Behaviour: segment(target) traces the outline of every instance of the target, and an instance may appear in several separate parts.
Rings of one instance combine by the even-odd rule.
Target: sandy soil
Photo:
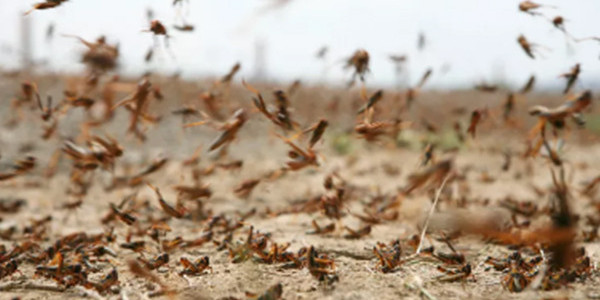
[[[260,232],[271,234],[271,240],[280,244],[289,243],[291,252],[311,245],[334,260],[338,281],[330,285],[318,282],[306,269],[284,269],[281,264],[264,264],[251,259],[241,263],[232,263],[227,251],[219,251],[212,242],[189,250],[176,249],[170,253],[171,261],[154,273],[171,288],[178,291],[176,299],[192,299],[245,298],[245,291],[260,293],[275,283],[283,283],[283,299],[417,299],[430,297],[440,299],[521,299],[566,297],[575,299],[600,297],[596,264],[600,257],[599,242],[582,243],[595,268],[588,279],[554,291],[527,290],[520,293],[511,293],[502,286],[503,273],[492,270],[484,262],[488,256],[501,257],[511,252],[507,247],[486,243],[475,237],[460,237],[452,243],[473,267],[473,278],[456,282],[441,282],[435,278],[442,274],[435,268],[441,263],[431,259],[417,259],[401,266],[394,272],[385,274],[379,271],[372,249],[378,242],[388,243],[398,238],[405,240],[418,233],[432,200],[432,189],[421,189],[402,200],[397,220],[375,225],[369,235],[353,240],[344,239],[343,225],[358,229],[363,223],[349,213],[339,220],[329,220],[320,212],[273,216],[265,213],[284,209],[296,202],[326,193],[322,183],[326,175],[336,170],[352,190],[344,210],[359,213],[373,196],[395,197],[406,185],[408,176],[419,169],[422,150],[395,146],[387,140],[372,145],[349,135],[348,153],[335,152],[335,143],[353,123],[344,120],[332,124],[323,141],[316,148],[321,156],[319,167],[297,171],[272,181],[262,180],[246,199],[238,198],[231,190],[244,180],[255,178],[285,165],[287,146],[270,133],[270,124],[254,113],[240,134],[240,139],[233,144],[225,161],[243,159],[242,170],[219,170],[201,179],[214,192],[210,198],[202,200],[205,210],[231,218],[255,208],[257,213],[244,220],[244,227],[236,231],[234,240],[244,240],[250,225]],[[65,192],[69,184],[70,159],[63,158],[57,175],[48,181],[41,174],[53,151],[62,145],[63,137],[76,136],[78,121],[85,117],[77,111],[69,121],[61,124],[60,137],[49,141],[39,141],[40,126],[34,121],[35,113],[27,113],[28,122],[21,122],[17,127],[0,129],[3,168],[26,152],[38,158],[38,166],[32,174],[0,183],[0,198],[22,198],[28,202],[17,214],[2,213],[1,229],[15,225],[20,231],[30,220],[52,215],[47,230],[47,238],[39,243],[45,248],[59,237],[75,232],[100,233],[107,228],[100,220],[109,210],[109,203],[117,203],[125,196],[138,190],[137,203],[149,202],[149,207],[137,212],[137,216],[164,216],[151,189],[143,185],[106,191],[104,187],[112,175],[107,171],[96,171],[94,183],[81,206],[73,211],[59,208],[63,204],[74,199]],[[522,135],[507,132],[497,133],[490,124],[483,126],[476,141],[470,140],[456,152],[445,153],[439,149],[435,152],[437,161],[450,157],[454,159],[454,168],[466,176],[463,189],[460,182],[448,183],[432,220],[431,237],[446,226],[444,216],[457,217],[455,199],[466,197],[466,210],[476,215],[491,212],[507,217],[508,211],[496,203],[508,196],[521,200],[530,200],[542,207],[549,203],[549,196],[536,196],[530,184],[545,189],[552,183],[546,158],[524,159],[517,156],[523,150]],[[166,166],[146,179],[159,188],[168,202],[175,203],[177,195],[173,185],[191,182],[191,168],[182,166],[181,161],[190,156],[198,145],[205,145],[198,167],[204,168],[213,162],[214,154],[206,153],[206,146],[217,134],[210,127],[182,130],[180,118],[166,114],[163,121],[149,130],[149,140],[143,145],[124,133],[127,114],[119,112],[115,120],[97,131],[112,134],[123,143],[125,154],[119,159],[114,172],[120,174],[145,167],[149,160],[160,154],[170,158]],[[102,271],[89,276],[95,281],[114,267],[118,269],[120,286],[103,295],[78,287],[59,292],[21,289],[0,292],[0,299],[73,299],[85,297],[115,299],[146,299],[158,286],[132,274],[125,262],[140,255],[119,246],[131,228],[120,222],[113,222],[117,241],[109,245],[118,256],[98,265]],[[574,136],[564,152],[574,210],[581,215],[596,214],[592,200],[579,194],[584,182],[598,175],[600,146],[576,141]],[[181,237],[191,239],[199,237],[206,227],[206,221],[168,219],[171,229],[165,238]],[[0,291],[12,283],[57,286],[54,281],[34,276],[35,265],[23,263],[19,272],[0,280]],[[208,256],[212,270],[197,276],[179,276],[181,256],[192,258]],[[312,219],[321,224],[336,223],[336,231],[325,235],[309,235]],[[148,236],[132,238],[145,240],[149,246],[143,255],[150,258],[163,251]],[[509,171],[502,170],[504,148],[515,151]],[[406,135],[417,143],[427,134],[418,130]],[[9,248],[23,240],[19,231],[13,240],[0,241]],[[172,105],[161,104],[154,110],[164,112],[170,107],[177,107],[178,100],[170,100]],[[437,250],[449,251],[443,243],[430,238]],[[424,104],[411,117],[416,120],[428,109]],[[298,118],[317,120],[297,109]],[[457,98],[455,94],[442,95],[444,101]],[[404,255],[409,255],[414,249],[403,247]],[[490,180],[481,180],[484,172],[489,173]],[[485,198],[491,201],[486,207],[480,204]],[[423,99],[440,97],[425,94]],[[462,115],[462,123],[469,119]]]

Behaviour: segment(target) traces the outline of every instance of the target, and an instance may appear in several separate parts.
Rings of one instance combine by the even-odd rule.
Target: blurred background
[[[599,0],[556,1],[548,0],[543,4],[555,6],[539,9],[548,17],[532,16],[517,10],[520,1],[436,0],[405,1],[363,0],[185,0],[175,6],[171,0],[71,0],[54,9],[35,11],[23,17],[36,1],[26,0],[0,0],[0,67],[7,72],[31,63],[41,72],[78,72],[85,68],[78,58],[85,47],[75,39],[62,35],[76,35],[91,41],[102,35],[106,36],[108,42],[120,45],[119,74],[137,76],[149,71],[170,74],[180,73],[182,77],[192,79],[223,75],[238,61],[242,64],[241,77],[267,81],[288,81],[297,79],[311,83],[346,84],[351,72],[343,69],[344,62],[357,48],[365,48],[371,55],[371,72],[366,79],[370,86],[407,86],[415,83],[427,68],[435,70],[427,88],[444,89],[471,88],[474,84],[484,81],[501,85],[520,86],[534,73],[539,88],[560,89],[565,81],[557,76],[568,71],[576,63],[583,64],[578,88],[593,88],[600,84],[600,43],[596,41],[576,43],[553,25],[550,19],[558,15],[565,17],[565,28],[575,39],[600,35],[600,21],[596,18],[600,8]],[[168,49],[161,43],[149,64],[143,58],[155,42],[151,33],[141,31],[149,27],[148,11],[165,25],[171,36]],[[531,42],[540,45],[536,60],[527,57],[516,41],[521,33]],[[405,55],[404,73],[398,75],[389,55]],[[194,31],[183,32],[175,30],[173,25],[193,24]],[[328,47],[324,57],[318,60],[316,53],[324,47]]]

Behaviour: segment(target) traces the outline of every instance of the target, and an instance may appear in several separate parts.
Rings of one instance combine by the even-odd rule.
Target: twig
[[[56,292],[63,292],[67,289],[57,286],[49,285],[43,285],[31,283],[30,283],[11,282],[13,283],[3,284],[5,285],[0,285],[0,291],[8,291],[21,289],[26,290],[36,290]]]
[[[0,286],[0,291],[5,292],[5,291],[20,290],[32,290],[54,292],[61,293],[66,292],[67,288],[51,285],[47,285],[37,284],[29,282],[28,283],[18,282],[12,282]],[[79,292],[83,294],[79,295],[85,298],[90,297],[96,299],[106,299],[100,295],[96,292],[92,290],[88,290],[81,287],[74,287]]]
[[[435,196],[434,201],[431,207],[420,236],[419,244],[415,253],[415,254],[419,254],[422,248],[423,242],[429,223],[439,199],[442,191],[447,181],[451,174],[447,174],[449,175],[446,175],[440,186],[436,192]]]

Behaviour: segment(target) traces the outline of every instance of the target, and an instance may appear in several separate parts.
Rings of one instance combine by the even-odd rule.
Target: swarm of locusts
[[[166,78],[147,73],[140,78],[122,78],[116,73],[121,62],[118,44],[101,35],[93,41],[69,34],[83,44],[80,63],[86,66],[84,75],[64,77],[64,88],[59,94],[39,76],[21,75],[2,119],[5,133],[34,127],[37,133],[15,138],[10,144],[0,141],[0,293],[49,293],[68,296],[120,299],[163,297],[174,299],[192,290],[225,299],[263,299],[341,297],[358,288],[354,272],[373,285],[373,276],[392,287],[433,300],[435,292],[427,290],[476,286],[480,277],[505,293],[568,291],[592,281],[597,268],[588,244],[599,242],[600,206],[597,199],[600,176],[581,178],[594,168],[568,153],[583,138],[592,136],[586,127],[594,106],[595,93],[582,87],[586,66],[576,63],[555,76],[565,84],[561,103],[531,102],[536,77],[532,74],[520,89],[507,89],[493,83],[478,82],[472,94],[497,98],[497,102],[432,106],[425,102],[425,84],[437,75],[433,68],[424,68],[418,81],[404,89],[370,89],[369,82],[373,55],[361,48],[343,59],[351,85],[323,96],[295,81],[289,86],[263,84],[242,78],[243,63],[237,62],[221,76],[199,88],[176,77]],[[537,20],[547,19],[571,41],[582,42],[566,32],[563,16],[546,17],[555,7],[523,0],[517,9]],[[148,10],[148,23],[132,30],[171,39],[170,26]],[[183,17],[190,1],[172,1],[179,17],[173,28],[184,33],[195,30]],[[517,43],[529,58],[539,60],[542,47],[519,33]],[[66,1],[48,1],[34,4],[31,11],[68,7]],[[410,56],[393,54],[387,56],[399,73]],[[463,159],[474,152],[502,159],[473,162]],[[399,153],[398,158],[375,166],[379,153]],[[420,154],[412,156],[407,137],[413,136]],[[510,191],[500,197],[490,189],[497,183]],[[415,279],[399,285],[394,273]],[[420,34],[418,50],[426,47],[424,34]],[[318,50],[318,60],[327,55],[327,46]],[[143,58],[150,63],[156,44]],[[499,136],[518,142],[498,143]],[[362,149],[347,155],[350,147]],[[398,183],[392,189],[383,182]],[[184,156],[169,151],[176,147]],[[452,146],[443,143],[449,136]]]

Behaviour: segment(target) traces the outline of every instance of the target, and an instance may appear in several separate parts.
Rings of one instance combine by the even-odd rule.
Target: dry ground
[[[331,286],[322,285],[307,270],[283,269],[277,264],[270,265],[249,261],[233,264],[225,251],[219,251],[210,243],[192,250],[177,250],[171,253],[171,262],[155,273],[177,291],[180,299],[214,299],[226,297],[245,298],[244,291],[260,292],[278,282],[283,283],[283,299],[415,299],[427,297],[415,287],[421,286],[432,298],[443,299],[520,299],[568,297],[574,299],[600,297],[599,279],[595,267],[591,278],[559,290],[547,292],[529,290],[516,294],[510,293],[501,285],[502,273],[487,269],[484,260],[489,256],[500,256],[510,252],[506,247],[487,244],[474,237],[459,238],[454,244],[473,266],[474,280],[446,283],[437,281],[437,261],[421,259],[402,265],[396,272],[384,274],[377,270],[377,261],[371,250],[376,243],[408,238],[417,233],[431,202],[430,194],[421,191],[403,199],[397,220],[374,226],[370,235],[357,240],[343,239],[342,224],[357,229],[361,224],[357,218],[347,215],[337,222],[336,232],[324,236],[308,235],[313,218],[324,224],[330,222],[320,212],[268,216],[264,211],[287,208],[292,202],[323,194],[323,178],[335,170],[355,189],[347,208],[358,213],[372,195],[394,196],[405,186],[409,175],[418,169],[421,153],[421,139],[436,139],[436,135],[420,131],[418,123],[425,116],[440,126],[440,146],[435,153],[438,159],[454,156],[455,168],[467,175],[468,191],[461,190],[457,182],[450,182],[433,219],[432,232],[444,227],[443,216],[455,211],[452,199],[462,197],[467,198],[467,209],[478,213],[488,211],[509,213],[494,203],[508,196],[521,200],[531,200],[541,206],[548,205],[548,196],[538,197],[529,184],[544,188],[552,184],[545,158],[523,159],[518,156],[524,150],[522,130],[496,130],[500,123],[483,124],[477,139],[460,145],[458,151],[443,153],[444,143],[454,147],[450,126],[455,119],[467,124],[469,110],[482,104],[497,106],[505,96],[470,92],[432,92],[421,95],[415,108],[403,118],[415,120],[415,130],[403,133],[403,139],[415,147],[397,147],[389,140],[369,144],[346,133],[353,123],[352,105],[343,105],[335,115],[320,110],[333,95],[339,95],[342,103],[354,101],[356,90],[331,90],[308,86],[291,100],[297,116],[305,125],[323,117],[330,119],[331,125],[323,141],[317,148],[321,155],[320,167],[294,172],[276,180],[261,182],[246,200],[236,197],[231,189],[246,179],[255,178],[285,164],[287,147],[271,134],[271,125],[257,114],[251,116],[238,141],[231,146],[229,159],[242,159],[245,163],[240,171],[219,170],[203,179],[213,191],[212,197],[203,201],[206,209],[232,217],[237,213],[257,209],[257,214],[244,221],[261,232],[269,232],[273,241],[290,244],[291,251],[311,244],[334,259],[339,280]],[[102,187],[111,174],[100,170],[81,208],[74,211],[59,209],[60,204],[72,200],[66,193],[70,161],[64,157],[59,173],[48,181],[40,175],[52,152],[60,146],[64,137],[75,136],[84,113],[76,113],[60,127],[61,138],[39,141],[40,124],[35,121],[37,114],[28,112],[25,121],[13,128],[0,128],[0,147],[2,167],[25,152],[39,158],[38,168],[30,175],[0,184],[0,198],[18,197],[27,200],[27,206],[16,214],[3,214],[0,227],[22,226],[31,218],[53,216],[48,231],[49,241],[73,232],[101,233],[103,229],[100,219],[108,210],[108,203],[116,203],[134,190],[139,190],[138,201],[150,201],[156,215],[161,215],[154,194],[145,186],[105,191]],[[168,80],[161,83],[168,98],[153,109],[165,116],[162,122],[148,131],[149,139],[144,145],[124,133],[127,114],[120,112],[110,124],[98,130],[115,136],[124,144],[125,154],[119,160],[115,173],[125,173],[125,164],[136,170],[161,153],[170,159],[165,168],[148,177],[148,181],[160,188],[168,201],[174,202],[177,197],[172,185],[190,182],[190,169],[182,166],[180,161],[190,156],[197,145],[207,145],[217,133],[208,128],[181,129],[181,119],[167,112],[183,103],[193,102],[202,83],[185,83],[187,88],[175,89]],[[88,297],[143,299],[157,287],[133,276],[128,270],[125,261],[138,255],[118,247],[129,228],[121,223],[114,223],[118,239],[111,247],[119,256],[110,261],[119,271],[120,293],[99,296],[79,288],[58,292],[19,289],[0,292],[0,298],[43,299],[65,299]],[[573,193],[573,206],[579,214],[596,214],[593,201],[578,194],[583,182],[597,176],[600,169],[600,147],[595,136],[573,132],[563,153]],[[196,277],[182,278],[176,274],[181,268],[177,260],[182,256],[195,258],[208,255],[213,270]],[[187,220],[171,220],[169,238],[181,236],[187,239],[200,236],[204,223]],[[0,286],[17,282],[33,282],[53,286],[54,282],[40,278],[32,279],[33,265],[23,265],[21,272],[0,280]],[[519,103],[519,116],[524,124],[531,124],[532,120],[524,116],[526,106],[535,101],[558,102],[561,98],[544,99],[544,95],[537,94]],[[600,259],[599,242],[582,243],[595,266]],[[231,94],[231,106],[249,102],[249,95],[237,86]],[[515,152],[509,172],[502,171],[504,148]],[[11,93],[7,89],[17,90],[14,80],[3,81],[3,103],[8,103]],[[48,80],[40,86],[57,95],[62,87]],[[215,156],[203,150],[199,166],[208,166]],[[467,114],[455,115],[446,112],[459,105],[467,107]],[[152,241],[146,255],[150,257],[159,252]],[[248,225],[237,232],[235,239],[242,239],[247,232]],[[2,240],[2,244],[11,247],[18,241]],[[480,180],[485,171],[495,180]],[[491,201],[487,207],[478,204],[483,198]],[[111,269],[107,264],[103,264],[102,275]],[[3,117],[11,113],[4,104]],[[435,246],[445,249],[443,244],[434,241]]]

